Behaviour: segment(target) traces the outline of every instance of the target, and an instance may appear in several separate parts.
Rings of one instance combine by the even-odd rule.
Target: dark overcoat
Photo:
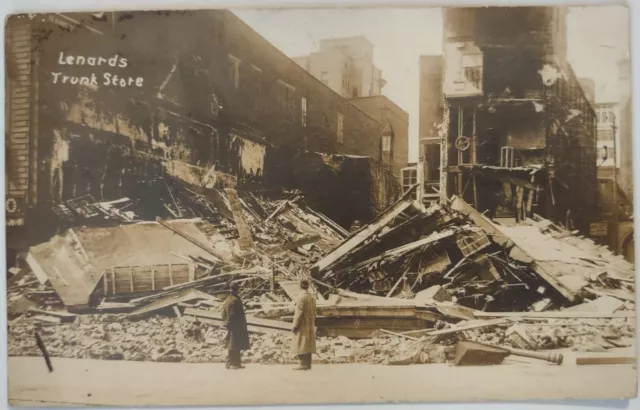
[[[293,335],[292,346],[292,351],[293,355],[310,354],[316,353],[316,331],[315,327],[316,305],[316,300],[315,296],[305,291],[300,297],[296,303],[293,326],[298,331]]]
[[[227,334],[225,338],[225,348],[232,350],[246,350],[250,349],[250,343],[247,326],[246,318],[242,301],[236,295],[230,294],[223,304],[222,316],[227,330]]]

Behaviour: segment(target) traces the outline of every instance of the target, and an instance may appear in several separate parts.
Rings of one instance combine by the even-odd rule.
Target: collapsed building
[[[310,207],[297,194],[274,202],[232,189],[214,190],[217,202],[198,195],[177,199],[181,205],[200,213],[198,218],[136,222],[126,200],[106,203],[86,203],[74,211],[71,218],[87,222],[92,219],[109,220],[111,225],[71,228],[30,249],[21,266],[12,269],[9,284],[9,355],[41,355],[33,341],[33,331],[42,333],[54,356],[135,360],[182,361],[223,361],[221,307],[230,282],[241,283],[241,295],[247,306],[247,321],[254,343],[249,355],[251,361],[289,363],[288,348],[299,278],[310,276],[317,301],[317,325],[321,362],[363,361],[394,364],[429,363],[453,360],[462,364],[473,349],[493,349],[501,359],[513,353],[560,364],[563,357],[545,350],[567,348],[580,352],[599,352],[633,345],[635,308],[634,267],[609,250],[535,215],[519,226],[504,226],[490,220],[460,198],[427,208],[411,198],[415,186],[381,214],[351,233]],[[204,345],[211,349],[199,354],[195,347]],[[149,334],[153,337],[143,342],[139,336]]]
[[[423,81],[421,93],[433,97],[421,102],[422,124],[421,130],[423,166],[424,199],[433,202],[456,195],[490,216],[522,220],[535,213],[587,234],[596,209],[596,119],[594,110],[566,58],[566,7],[502,7],[497,8],[448,8],[443,11],[444,27],[444,44],[443,57],[424,57],[421,62]]]
[[[545,185],[550,161],[535,163],[552,145],[530,147],[522,152],[508,151],[509,167],[481,161],[467,166],[468,158],[478,158],[490,144],[490,115],[505,107],[516,119],[495,132],[498,137],[527,142],[517,124],[536,123],[558,107],[550,103],[537,113],[538,100],[517,102],[515,96],[482,114],[471,100],[447,98],[442,135],[461,160],[444,149],[437,204],[424,204],[419,195],[420,184],[410,183],[400,196],[395,182],[368,152],[338,154],[340,128],[346,145],[377,132],[378,126],[357,110],[336,123],[343,125],[325,134],[321,132],[326,116],[321,107],[353,108],[342,100],[307,99],[298,124],[316,132],[316,138],[295,139],[296,132],[250,126],[235,108],[261,103],[234,93],[246,86],[245,75],[267,75],[266,66],[241,64],[252,54],[242,46],[247,38],[257,41],[250,30],[234,38],[227,29],[245,27],[224,11],[199,14],[205,23],[217,22],[212,37],[201,40],[218,54],[173,54],[171,45],[185,43],[167,33],[193,33],[199,22],[187,12],[177,14],[176,27],[138,30],[134,27],[159,13],[117,14],[114,36],[108,19],[67,29],[90,31],[85,41],[69,40],[54,23],[52,36],[62,38],[60,47],[40,57],[37,114],[20,126],[12,122],[10,143],[17,150],[20,133],[28,134],[27,155],[11,156],[22,173],[11,174],[10,195],[22,193],[40,218],[25,221],[43,237],[32,242],[8,273],[9,355],[40,355],[33,333],[41,334],[50,355],[61,357],[137,360],[218,362],[224,359],[222,319],[219,308],[231,282],[240,283],[253,345],[249,360],[261,363],[285,363],[299,278],[310,277],[316,297],[320,362],[362,361],[395,364],[444,362],[452,359],[463,365],[466,352],[482,348],[493,364],[510,354],[521,354],[559,364],[562,358],[546,351],[562,348],[596,352],[631,346],[635,331],[635,283],[633,266],[569,228],[544,217],[546,202],[561,208],[574,199],[557,192],[557,180]],[[91,68],[67,64],[67,57],[95,55],[95,46],[104,47],[127,58],[133,88],[91,88]],[[52,88],[60,57],[87,87]],[[287,78],[270,82],[285,105],[271,104],[273,110],[287,109],[292,85],[298,91],[305,83],[293,85],[301,67]],[[490,195],[500,193],[501,213],[524,211],[515,224],[497,212],[485,213]],[[258,81],[243,91],[248,96],[267,91],[267,82]],[[291,138],[301,149],[292,151],[272,138]],[[559,132],[569,133],[573,124],[563,117]],[[212,47],[219,42],[231,44],[235,51]],[[191,86],[207,92],[184,95]],[[266,111],[266,117],[283,118],[275,111]],[[134,88],[139,76],[148,87]],[[462,70],[477,81],[478,71]],[[543,80],[532,75],[526,78],[533,84]],[[576,177],[566,169],[555,174]],[[357,218],[363,225],[347,229]],[[165,48],[147,47],[158,42]]]

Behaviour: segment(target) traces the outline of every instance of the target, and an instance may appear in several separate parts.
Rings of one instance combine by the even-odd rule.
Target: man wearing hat
[[[300,360],[300,366],[294,370],[311,370],[311,360],[312,354],[316,352],[315,327],[316,303],[315,296],[309,293],[309,281],[303,278],[300,282],[300,288],[304,291],[298,299],[296,304],[293,325],[293,330],[292,351]]]
[[[239,287],[237,283],[233,283],[229,286],[231,292],[223,304],[222,316],[227,330],[227,334],[225,338],[225,346],[228,350],[228,355],[226,365],[226,369],[240,369],[244,367],[241,363],[241,351],[250,349],[250,343],[244,309],[242,302],[238,295]]]

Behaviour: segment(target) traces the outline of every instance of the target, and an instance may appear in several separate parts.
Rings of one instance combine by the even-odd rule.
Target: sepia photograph
[[[474,7],[263,8],[70,12],[9,15],[5,20],[5,164],[7,353],[8,401],[12,407],[92,406],[129,407],[459,402],[634,398],[637,394],[637,365],[630,31],[630,12],[626,5]]]

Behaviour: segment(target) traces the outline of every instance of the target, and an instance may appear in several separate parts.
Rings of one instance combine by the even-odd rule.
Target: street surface
[[[42,357],[10,357],[8,361],[8,395],[11,405],[44,406],[102,405],[111,406],[148,406],[296,404],[448,401],[473,401],[478,400],[507,401],[531,399],[600,398],[622,398],[634,395],[636,384],[635,366],[619,365],[576,366],[573,360],[562,366],[509,358],[501,365],[484,367],[456,367],[444,364],[401,366],[389,366],[360,364],[316,365],[311,372],[294,372],[291,365],[249,365],[243,370],[226,370],[223,364],[202,364],[53,359],[54,372],[49,374]]]

